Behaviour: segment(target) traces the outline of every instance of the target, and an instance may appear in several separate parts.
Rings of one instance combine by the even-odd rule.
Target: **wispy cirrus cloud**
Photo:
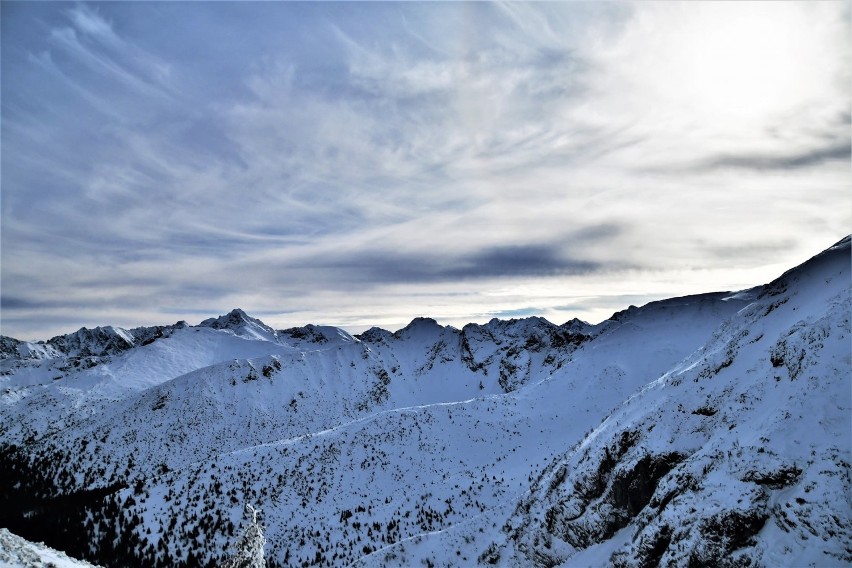
[[[243,308],[271,314],[271,324],[283,326],[315,321],[355,326],[403,323],[417,312],[455,323],[537,307],[550,318],[600,319],[636,294],[642,298],[754,284],[829,243],[848,228],[848,196],[850,54],[846,5],[791,3],[777,6],[617,4],[297,4],[281,3],[4,4],[2,8],[4,75],[2,105],[2,332],[37,337],[56,332],[78,313],[81,323],[158,323],[164,311]]]

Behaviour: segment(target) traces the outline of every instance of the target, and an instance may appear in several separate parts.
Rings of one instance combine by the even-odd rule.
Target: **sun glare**
[[[698,102],[699,106],[716,114],[740,119],[785,111],[796,104],[806,94],[815,69],[809,66],[809,44],[794,11],[777,6],[739,5],[735,12],[725,5],[702,12],[701,19],[684,40],[681,47],[682,88],[686,99]]]
[[[830,66],[838,64],[833,44],[838,30],[819,28],[815,15],[820,8],[803,3],[751,2],[709,2],[683,5],[665,3],[642,5],[631,30],[609,53],[621,62],[627,88],[645,87],[656,100],[701,123],[724,129],[733,126],[756,126],[817,101],[832,88],[830,82],[836,74]]]

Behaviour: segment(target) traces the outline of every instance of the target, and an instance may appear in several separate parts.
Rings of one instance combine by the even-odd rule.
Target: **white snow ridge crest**
[[[203,322],[127,330],[107,326],[33,343],[0,337],[0,525],[26,538],[106,566],[218,566],[246,541],[241,526],[245,504],[253,504],[252,519],[267,566],[474,566],[847,566],[852,560],[850,488],[852,433],[850,237],[768,284],[748,290],[674,298],[626,310],[595,326],[575,320],[559,326],[540,318],[470,324],[459,330],[422,317],[395,333],[375,328],[355,337],[335,328],[315,326],[276,330],[238,310]],[[0,558],[10,557],[27,546],[3,532]]]

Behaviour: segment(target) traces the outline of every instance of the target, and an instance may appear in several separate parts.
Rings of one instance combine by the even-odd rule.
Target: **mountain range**
[[[354,336],[339,328],[311,325],[277,331],[239,309],[198,323],[136,328],[96,327],[34,343],[0,336],[0,528],[105,566],[216,566],[229,554],[239,534],[246,502],[262,510],[268,566],[807,566],[852,564],[852,299],[850,295],[850,237],[846,238],[767,284],[745,290],[694,295],[632,306],[595,325],[575,319],[560,325],[535,317],[453,327],[420,317],[396,332],[373,328]]]

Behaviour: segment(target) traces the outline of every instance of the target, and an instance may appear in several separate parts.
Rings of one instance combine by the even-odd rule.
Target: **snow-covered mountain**
[[[850,469],[852,438],[850,243],[849,237],[769,284],[747,290],[670,299],[624,310],[597,326],[574,320],[558,326],[538,317],[469,325],[459,330],[422,317],[395,333],[375,328],[356,336],[322,325],[277,331],[239,310],[192,326],[185,323],[127,330],[107,326],[33,343],[0,337],[0,526],[104,565],[215,565],[235,542],[246,501],[263,509],[269,565],[624,565],[848,565],[852,560]]]

